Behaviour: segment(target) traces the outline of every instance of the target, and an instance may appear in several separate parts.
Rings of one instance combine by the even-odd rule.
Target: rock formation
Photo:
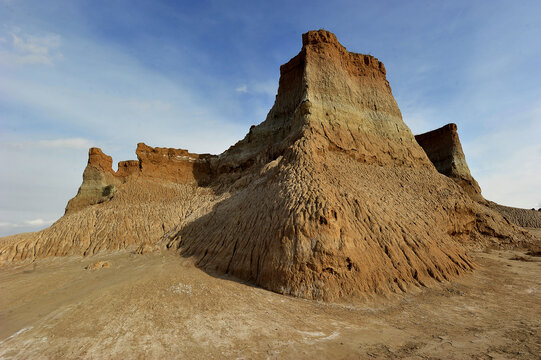
[[[477,182],[470,173],[462,148],[458,134],[456,124],[451,123],[440,128],[426,133],[414,136],[421,147],[422,147],[433,164],[440,173],[449,177],[462,187],[471,198],[495,210],[511,222],[522,227],[541,228],[541,215],[538,211],[505,206],[489,201],[485,200],[481,194],[481,190]]]
[[[476,180],[472,177],[465,158],[457,131],[457,125],[452,123],[440,128],[414,137],[424,150],[433,164],[439,172],[449,177],[459,184],[474,200],[483,200],[480,188]]]
[[[122,181],[122,177],[116,176],[112,168],[112,158],[106,155],[98,148],[90,148],[88,164],[83,173],[83,182],[76,196],[67,203],[66,212],[77,210],[87,206],[101,203],[110,199],[116,191],[117,187]]]
[[[0,240],[0,261],[7,262],[53,255],[92,254],[101,250],[162,244],[184,256],[192,256],[198,266],[208,271],[232,275],[277,292],[308,298],[329,300],[369,293],[397,292],[451,278],[469,271],[474,267],[464,248],[489,245],[512,246],[526,240],[526,235],[496,212],[474,201],[452,180],[438,172],[404,122],[389,85],[384,65],[372,56],[348,52],[329,31],[319,30],[304,34],[301,52],[280,68],[280,81],[276,100],[265,121],[251,128],[246,137],[219,156],[191,154],[184,150],[152,148],[140,143],[137,148],[138,161],[121,162],[116,173],[111,168],[111,159],[96,149],[91,149],[80,192],[68,205],[66,215],[49,228],[37,233],[17,235]]]
[[[112,198],[119,185],[124,183],[132,176],[141,176],[145,178],[151,178],[183,184],[199,184],[208,182],[210,174],[210,160],[214,156],[207,154],[193,154],[184,149],[162,148],[154,148],[139,142],[136,151],[138,160],[119,161],[117,173],[112,170],[112,158],[106,155],[98,148],[90,148],[88,164],[83,174],[83,182],[76,196],[67,203],[66,213],[78,210],[87,206],[104,202]]]

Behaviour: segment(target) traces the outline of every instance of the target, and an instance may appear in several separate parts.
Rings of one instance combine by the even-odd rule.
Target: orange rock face
[[[112,158],[109,156],[103,153],[101,149],[97,148],[89,148],[89,156],[88,165],[96,168],[101,171],[106,172],[113,174],[112,165]]]
[[[199,155],[190,153],[186,150],[181,149],[163,148],[152,148],[142,143],[138,143],[136,153],[139,160],[139,167],[143,176],[152,177],[182,183],[208,183],[211,174],[210,167],[210,162],[213,156],[208,154]]]
[[[387,80],[385,67],[375,57],[348,52],[329,31],[319,30],[304,34],[300,53],[280,68],[281,75],[275,104],[261,124],[251,127],[245,138],[218,156],[192,154],[185,150],[152,148],[140,143],[137,148],[138,161],[120,162],[118,172],[112,171],[110,158],[93,149],[78,195],[68,203],[66,215],[49,228],[37,233],[4,238],[0,243],[0,261],[6,262],[53,255],[86,254],[129,247],[162,245],[184,256],[192,256],[200,267],[208,271],[232,275],[277,292],[308,298],[330,300],[372,293],[400,292],[437,281],[444,281],[468,272],[475,267],[465,249],[488,245],[513,246],[528,240],[525,234],[491,209],[473,200],[451,179],[440,174],[404,122]]]
[[[127,178],[127,177],[132,175],[138,173],[140,169],[140,162],[136,160],[129,160],[125,161],[119,161],[118,166],[117,175],[123,178]]]

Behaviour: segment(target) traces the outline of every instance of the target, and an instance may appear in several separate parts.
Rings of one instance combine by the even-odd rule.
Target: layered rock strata
[[[98,182],[91,176],[87,188],[109,186],[109,182],[120,181],[112,197],[100,202],[103,191],[80,191],[87,204],[69,212],[50,228],[36,234],[21,235],[0,245],[0,259],[4,261],[70,253],[86,253],[134,245],[161,243],[185,256],[192,256],[198,266],[210,272],[232,275],[277,292],[308,298],[329,300],[371,293],[401,292],[413,287],[453,278],[474,268],[464,246],[480,247],[489,244],[512,246],[524,241],[525,235],[496,212],[475,202],[452,180],[438,172],[404,122],[389,85],[384,65],[372,56],[348,52],[330,32],[319,30],[304,34],[301,52],[280,68],[280,81],[276,100],[265,121],[251,128],[246,137],[219,156],[190,154],[186,152],[137,146],[138,163],[125,163],[116,173],[103,170]],[[75,233],[85,240],[72,240]]]

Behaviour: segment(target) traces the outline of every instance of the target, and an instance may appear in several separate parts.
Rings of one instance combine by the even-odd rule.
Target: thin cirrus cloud
[[[91,141],[83,138],[63,138],[65,139],[43,140],[36,141],[36,146],[44,148],[57,148],[80,149],[88,149],[91,145]]]
[[[248,92],[248,88],[246,84],[240,86],[235,89],[236,91],[242,93],[246,93]]]
[[[505,114],[500,118],[496,118],[494,123],[499,125],[492,130],[467,141],[463,141],[464,150],[474,176],[482,186],[483,193],[487,198],[507,205],[519,207],[541,207],[541,144],[538,139],[541,132],[541,101],[540,103],[513,115],[513,122],[504,122]]]
[[[76,138],[63,138],[48,140],[25,141],[21,142],[12,142],[7,145],[12,146],[20,149],[25,148],[48,149],[73,149],[78,150],[83,149],[87,149],[93,145],[92,141],[84,138],[74,137]]]
[[[219,111],[220,104],[215,102],[216,110],[208,106],[207,98],[156,72],[146,70],[132,58],[113,49],[82,40],[74,45],[68,41],[61,40],[65,55],[61,66],[53,68],[46,74],[34,64],[24,72],[6,76],[0,84],[0,93],[10,103],[31,113],[39,122],[45,117],[47,127],[70,129],[76,134],[88,133],[101,144],[112,140],[116,143],[115,150],[121,149],[120,156],[126,156],[126,146],[133,147],[140,139],[164,146],[183,146],[199,152],[221,152],[238,139],[244,131],[244,127],[228,121]],[[79,56],[81,46],[91,55]],[[209,131],[219,123],[221,131]],[[198,139],[213,139],[204,144]],[[227,110],[235,108],[226,104]]]
[[[41,227],[50,225],[55,221],[53,220],[45,220],[41,218],[36,218],[38,219],[27,220],[21,223],[1,222],[0,223],[0,228],[28,228],[26,227],[32,228]]]
[[[276,94],[277,90],[277,85],[275,81],[270,81],[266,82],[253,82],[249,84],[251,85],[246,84],[242,84],[235,88],[235,92],[247,94],[245,93],[264,95],[272,96]]]
[[[29,35],[21,32],[21,30],[17,28],[11,31],[7,36],[0,38],[0,62],[9,65],[39,64],[46,65],[53,65],[53,63],[63,58],[62,53],[58,51],[61,44],[61,37],[55,34],[47,34],[40,36]]]

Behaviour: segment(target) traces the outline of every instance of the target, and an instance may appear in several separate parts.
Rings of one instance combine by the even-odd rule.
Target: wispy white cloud
[[[36,226],[36,227],[48,225],[52,224],[55,221],[51,220],[46,220],[39,218],[31,220],[29,220],[25,221],[25,224],[32,226]]]
[[[48,140],[23,141],[21,142],[10,142],[6,145],[19,149],[26,148],[57,149],[87,149],[92,146],[92,141],[84,138],[77,137],[73,138],[63,138]]]
[[[39,218],[35,219],[27,220],[21,223],[7,222],[0,222],[0,228],[14,228],[29,227],[33,228],[44,227],[50,225],[55,221],[53,220],[45,220],[41,218]]]
[[[242,93],[246,93],[248,92],[248,88],[246,84],[240,86],[235,89],[236,91]]]
[[[65,139],[44,140],[40,140],[36,142],[37,146],[45,148],[59,148],[82,149],[88,149],[91,145],[91,141],[83,138],[63,138]]]
[[[276,80],[272,79],[273,80],[266,81],[262,81],[253,83],[251,86],[253,89],[254,93],[266,95],[275,95],[277,92],[277,88],[278,84]]]
[[[126,100],[125,103],[126,106],[141,111],[149,112],[164,111],[169,111],[175,106],[171,102],[160,100],[147,100],[136,99],[132,100]]]
[[[0,51],[1,64],[10,65],[39,64],[46,65],[53,65],[56,61],[61,60],[63,56],[59,49],[61,45],[61,37],[56,34],[52,34],[32,35],[23,33],[20,29],[16,29],[9,33],[10,39],[2,37],[0,41],[1,46]]]
[[[478,181],[486,198],[506,205],[529,208],[541,205],[541,144],[538,139],[541,132],[541,103],[521,113],[516,113],[512,122],[495,119],[494,128],[483,134],[472,137],[467,141],[463,141],[464,152],[469,163],[472,174]]]
[[[63,47],[68,55],[62,67],[56,67],[46,74],[37,70],[17,74],[7,73],[0,85],[0,96],[14,107],[23,109],[42,121],[47,118],[47,126],[53,129],[69,128],[78,138],[82,134],[90,134],[94,140],[104,139],[108,142],[114,142],[116,148],[128,149],[129,153],[119,155],[133,158],[132,150],[137,142],[144,141],[156,146],[184,147],[197,152],[221,152],[245,134],[245,125],[230,122],[219,108],[219,98],[209,108],[207,94],[202,95],[192,89],[185,88],[181,83],[154,71],[145,68],[134,58],[118,50],[83,40],[64,41]],[[221,105],[230,112],[237,104]],[[103,141],[96,141],[96,146],[104,147]],[[86,54],[81,55],[83,48]]]
[[[275,80],[270,81],[252,82],[248,84],[243,84],[237,87],[234,91],[241,93],[248,93],[262,95],[275,95],[277,91],[277,85]]]

